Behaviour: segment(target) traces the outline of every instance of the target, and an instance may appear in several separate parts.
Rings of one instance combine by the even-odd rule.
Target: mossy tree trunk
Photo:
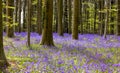
[[[72,38],[76,40],[78,39],[78,31],[79,19],[79,2],[80,4],[79,0],[73,0],[73,18],[72,22],[73,20],[72,27]]]
[[[43,45],[54,46],[53,39],[52,30],[52,26],[53,12],[53,0],[45,0],[44,3],[45,4],[44,7],[45,5],[44,9],[45,7],[44,11],[45,9],[44,14],[45,19],[44,20],[44,25],[42,35],[41,45]]]
[[[3,30],[2,17],[2,0],[0,0],[0,68],[6,66],[8,66],[8,63],[4,52],[3,45]]]
[[[63,25],[62,21],[63,17],[63,0],[57,0],[58,2],[58,34],[61,36],[63,36]]]
[[[13,22],[13,13],[14,9],[12,9],[12,8],[14,4],[14,0],[7,0],[6,4],[7,4],[6,14],[7,16],[7,20],[6,18],[7,22],[7,36],[11,38],[14,37]]]

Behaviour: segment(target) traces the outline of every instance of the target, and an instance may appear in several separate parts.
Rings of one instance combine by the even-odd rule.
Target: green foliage
[[[32,3],[32,5],[36,5],[38,2],[38,0],[33,0]]]
[[[13,9],[14,11],[15,7],[11,6],[6,6],[6,8],[11,9]]]

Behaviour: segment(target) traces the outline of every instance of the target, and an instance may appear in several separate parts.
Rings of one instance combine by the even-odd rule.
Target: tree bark
[[[26,20],[26,9],[27,5],[26,7],[27,3],[27,0],[23,0],[24,4],[23,9],[23,24],[22,31],[25,32],[26,30],[24,29],[27,29]]]
[[[19,14],[18,23],[18,31],[20,34],[21,30],[21,0],[18,0],[18,8],[19,6],[18,11],[18,16]]]
[[[45,0],[44,2],[45,6],[44,4],[45,8],[44,6],[45,10],[44,13],[45,11],[44,15],[45,13],[44,25],[44,29],[42,33],[42,36],[41,45],[54,46],[53,39],[52,30],[52,26],[53,12],[53,0]]]
[[[106,37],[107,31],[107,27],[109,23],[109,4],[110,6],[109,2],[111,1],[107,0],[106,1],[106,16],[105,23],[104,34],[104,38],[108,38]]]
[[[76,40],[78,39],[78,30],[79,18],[79,0],[73,0],[73,17],[72,30],[72,38]]]
[[[38,28],[37,28],[39,36],[40,34],[41,36],[42,31],[42,27],[41,26],[42,22],[41,18],[42,20],[42,0],[38,0],[37,7],[37,22]]]
[[[28,10],[27,15],[28,15],[27,18],[27,46],[30,47],[30,31],[31,19],[31,0],[27,0],[27,6],[28,6],[27,10],[28,8],[27,12]]]
[[[7,15],[7,19],[6,19],[8,24],[7,25],[7,36],[11,38],[14,37],[13,22],[13,11],[15,10],[9,7],[13,7],[14,3],[14,0],[7,0],[6,5],[7,3],[6,15]]]
[[[120,35],[120,0],[118,0],[118,12],[117,25],[117,30],[116,35]]]
[[[3,67],[4,67],[9,65],[6,58],[3,47],[3,29],[2,16],[2,0],[0,0],[0,68]]]
[[[71,34],[71,23],[72,15],[71,17],[72,13],[72,1],[70,0],[68,0],[68,33]]]
[[[63,0],[57,0],[58,2],[58,34],[61,36],[63,36],[63,25],[62,21],[63,17]]]

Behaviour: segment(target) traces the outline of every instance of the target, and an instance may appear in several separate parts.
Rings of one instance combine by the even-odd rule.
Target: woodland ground
[[[30,49],[26,47],[27,37],[27,33],[24,32],[20,33],[15,33],[15,38],[6,38],[4,33],[4,47],[6,55],[8,60],[11,65],[7,70],[8,71],[11,73],[120,73],[120,37],[112,35],[107,35],[107,39],[105,39],[102,37],[98,35],[92,34],[88,34],[80,35],[79,33],[79,40],[72,40],[72,38],[70,34],[64,34],[64,37],[58,36],[59,35],[55,33],[53,34],[55,47],[49,47],[40,45],[41,36],[40,36],[36,33],[31,33],[31,47]]]

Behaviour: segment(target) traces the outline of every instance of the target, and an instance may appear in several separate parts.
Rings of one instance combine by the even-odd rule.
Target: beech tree
[[[6,2],[7,6],[6,10],[7,20],[6,18],[7,22],[7,36],[10,37],[14,37],[14,33],[13,24],[13,13],[14,9],[12,8],[14,5],[14,0],[7,0]]]
[[[6,58],[3,47],[3,29],[2,16],[2,0],[0,0],[0,68],[6,66],[8,66],[9,65]]]
[[[117,28],[116,26],[117,30],[116,34],[119,35],[120,35],[120,0],[118,0],[117,4],[118,2],[118,13],[117,17],[118,15],[117,20]]]
[[[28,6],[27,11],[28,11],[27,14],[27,33],[28,31],[27,36],[27,44],[29,48],[30,46],[30,31],[31,19],[31,0],[27,0],[27,8]]]
[[[52,46],[54,45],[53,40],[52,30],[52,26],[53,12],[53,0],[45,0],[44,3],[44,9],[45,7],[44,11],[45,9],[44,14],[45,18],[44,21],[44,25],[42,35],[41,45],[45,45]]]
[[[72,1],[70,0],[68,0],[67,4],[68,2],[68,33],[71,34],[71,25],[72,13]]]
[[[63,17],[63,0],[57,0],[58,2],[58,34],[61,36],[63,36],[63,25],[62,21]]]
[[[79,0],[73,0],[73,18],[72,22],[73,20],[72,27],[72,38],[76,40],[77,38],[78,40],[78,31],[79,19],[79,8],[80,8],[79,4]]]
[[[37,27],[38,31],[38,34],[41,35],[42,31],[42,25],[41,27],[42,22],[41,18],[42,20],[42,0],[38,0],[37,7],[37,21],[38,29]]]
[[[20,34],[21,30],[21,6],[22,8],[21,4],[21,0],[18,0],[18,16],[19,14],[18,19],[18,31]]]

